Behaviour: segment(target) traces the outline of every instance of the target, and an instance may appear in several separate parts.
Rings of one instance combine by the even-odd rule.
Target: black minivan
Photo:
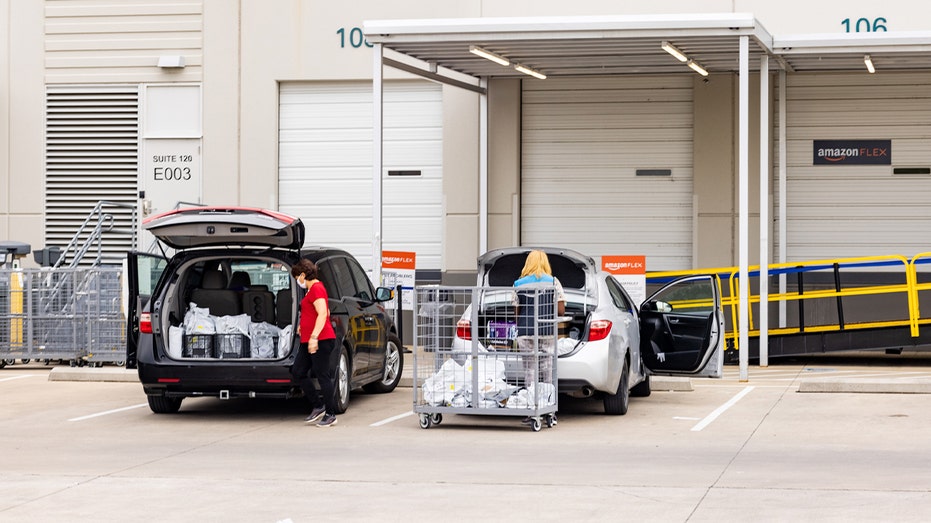
[[[348,408],[350,391],[357,388],[376,393],[393,392],[400,380],[403,368],[403,349],[393,320],[382,304],[393,296],[389,287],[374,288],[358,261],[344,250],[322,247],[303,247],[305,228],[300,219],[276,211],[238,207],[199,207],[174,210],[147,218],[142,226],[156,237],[164,256],[131,251],[127,258],[128,316],[127,367],[136,367],[151,409],[155,413],[177,413],[184,397],[211,396],[227,399],[235,397],[288,398],[302,394],[292,382],[290,372],[299,344],[296,328],[303,291],[290,276],[290,268],[301,256],[315,262],[328,293],[331,321],[337,336],[337,401],[340,414]]]

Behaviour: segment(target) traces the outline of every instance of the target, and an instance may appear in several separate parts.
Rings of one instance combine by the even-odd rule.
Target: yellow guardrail
[[[766,332],[773,336],[889,327],[909,327],[912,338],[919,336],[919,326],[931,323],[931,318],[922,318],[920,312],[920,292],[931,293],[931,276],[924,283],[919,283],[922,265],[931,273],[931,252],[916,255],[910,259],[897,255],[844,258],[773,264],[768,265],[769,277],[785,277],[786,292],[769,292],[767,304],[785,304],[785,309],[780,305],[780,311],[787,310],[792,303],[797,314],[792,318],[794,325],[789,325],[787,314],[770,315],[770,326]],[[717,274],[726,284],[727,295],[722,293],[722,304],[729,313],[729,322],[725,335],[732,347],[737,348],[739,317],[739,268],[735,266],[681,271],[649,272],[646,279],[650,283],[660,283],[681,277],[700,274]],[[893,303],[893,310],[904,304],[900,317],[845,320],[843,298],[874,296]],[[748,294],[749,336],[761,335],[753,310],[760,305],[759,282],[760,266],[750,266],[751,285]],[[805,314],[804,304],[811,302],[822,304],[826,300],[836,300],[832,313],[836,316],[832,322]],[[842,276],[851,272],[862,274],[870,273],[881,275],[872,283],[843,283]],[[827,309],[822,305],[818,313]],[[794,276],[796,281],[790,281],[790,276]]]

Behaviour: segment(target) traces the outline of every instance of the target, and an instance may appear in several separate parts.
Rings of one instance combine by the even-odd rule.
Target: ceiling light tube
[[[474,54],[492,61],[504,66],[510,65],[510,61],[506,58],[502,56],[474,45],[471,45],[469,51]]]
[[[546,75],[539,72],[535,70],[519,64],[516,64],[515,67],[516,70],[523,73],[542,80],[547,78]]]
[[[703,76],[708,76],[708,71],[695,61],[690,59],[687,63],[688,66],[696,72]]]
[[[875,68],[873,63],[869,54],[867,54],[864,58],[864,62],[867,68],[868,72],[872,74],[875,73]]]
[[[677,48],[668,42],[663,40],[661,48],[676,58],[681,62],[688,62],[688,57]]]

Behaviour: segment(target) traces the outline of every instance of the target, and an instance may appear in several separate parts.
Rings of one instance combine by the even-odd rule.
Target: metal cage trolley
[[[415,287],[414,349],[413,368],[414,412],[418,414],[423,429],[442,423],[444,414],[519,416],[535,433],[545,424],[552,428],[557,422],[558,396],[557,392],[556,315],[555,290],[554,286],[490,287],[463,287],[430,285]]]

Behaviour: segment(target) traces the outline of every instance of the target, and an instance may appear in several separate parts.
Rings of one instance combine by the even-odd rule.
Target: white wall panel
[[[200,81],[202,69],[203,25],[203,0],[154,0],[143,2],[126,2],[122,0],[45,0],[45,58],[47,83],[123,82]],[[155,67],[161,55],[182,55],[186,64],[183,69],[163,70]]]

